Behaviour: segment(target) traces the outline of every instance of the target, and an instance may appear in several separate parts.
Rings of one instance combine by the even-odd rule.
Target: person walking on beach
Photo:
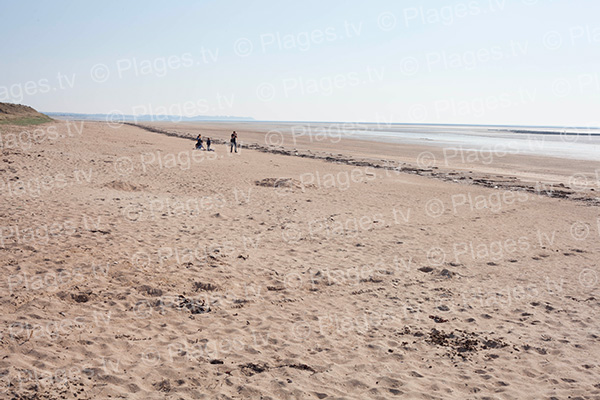
[[[207,138],[207,145],[206,150],[208,151],[212,151],[210,147],[211,145],[211,139],[209,138]]]
[[[230,152],[233,152],[235,146],[235,151],[237,154],[237,134],[234,130],[233,133],[231,135],[231,139],[230,141],[231,145]]]
[[[202,134],[199,134],[196,139],[197,140],[195,149],[203,150],[203,141],[201,135]]]

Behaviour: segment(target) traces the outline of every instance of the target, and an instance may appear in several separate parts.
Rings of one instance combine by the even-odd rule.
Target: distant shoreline
[[[330,124],[354,126],[376,126],[382,129],[393,127],[445,127],[454,128],[469,127],[486,128],[494,130],[509,131],[514,133],[557,134],[575,134],[568,131],[579,130],[596,131],[590,135],[600,136],[600,127],[591,127],[567,125],[563,126],[547,125],[522,125],[500,124],[463,124],[441,123],[415,123],[393,122],[367,122],[345,121],[311,121],[291,120],[287,121],[273,120],[259,120],[252,117],[222,116],[196,116],[190,117],[174,115],[140,115],[108,114],[98,113],[94,114],[57,112],[44,112],[44,114],[54,117],[62,117],[70,119],[102,121],[119,118],[125,122],[154,122],[158,123],[165,122],[184,122],[188,123],[199,122],[240,122],[286,124],[313,124],[322,125]]]
[[[354,139],[380,143],[424,145],[471,151],[491,151],[498,152],[507,151],[512,153],[595,161],[600,161],[600,129],[584,128],[562,128],[477,125],[406,124],[396,124],[319,122],[269,122],[252,120],[234,119],[239,117],[222,117],[232,119],[180,120],[159,120],[170,116],[129,116],[119,115],[117,119],[107,115],[103,118],[104,114],[69,114],[49,113],[51,117],[72,120],[95,121],[106,122],[118,125],[124,123],[137,124],[160,123],[171,124],[182,127],[186,125],[193,126],[205,123],[212,123],[234,130],[241,130],[245,124],[266,134],[273,131],[296,138],[303,136]]]
[[[51,112],[45,112],[45,114],[55,118],[60,118],[72,120],[108,121],[147,122],[218,122],[216,121],[231,122],[239,121],[250,122],[255,120],[250,117],[222,116],[202,116],[188,117],[169,115],[139,115],[139,116],[119,114],[91,114],[73,113]]]

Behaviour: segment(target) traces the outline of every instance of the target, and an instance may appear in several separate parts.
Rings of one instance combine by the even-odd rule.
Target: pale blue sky
[[[158,113],[250,116],[261,120],[407,122],[600,126],[600,2],[593,0],[476,0],[454,1],[435,0],[343,1],[147,1],[0,1],[0,100],[31,105],[39,110],[90,113],[120,112],[125,114]]]

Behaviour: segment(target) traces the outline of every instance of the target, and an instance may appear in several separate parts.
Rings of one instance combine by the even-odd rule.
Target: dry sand
[[[214,145],[216,152],[192,152],[194,142],[125,125],[114,129],[104,123],[74,122],[30,128],[28,137],[22,127],[2,127],[0,258],[3,267],[0,384],[3,398],[134,399],[261,398],[551,399],[600,399],[598,257],[600,250],[600,215],[595,196],[599,183],[592,178],[599,164],[506,155],[491,163],[448,164],[440,176],[419,176],[416,158],[423,148],[347,141],[293,144],[301,154],[340,154],[380,162],[389,158],[406,168],[399,171],[247,149],[232,155],[222,143]],[[198,130],[223,141],[234,125],[243,143],[264,143],[265,127],[242,124],[159,125],[163,129],[192,137]],[[515,190],[542,178],[557,185],[546,191]],[[482,176],[499,182],[515,178],[520,184],[500,185],[495,190],[477,182]],[[573,173],[587,177],[583,186],[573,189]],[[447,179],[471,172],[479,178]],[[570,193],[551,198],[554,190]]]

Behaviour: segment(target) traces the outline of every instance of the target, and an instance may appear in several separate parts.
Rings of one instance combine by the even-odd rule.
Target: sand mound
[[[134,185],[130,183],[121,181],[112,181],[112,182],[105,184],[104,187],[116,190],[130,192],[141,191],[144,187],[140,185]]]
[[[0,124],[28,125],[33,124],[39,124],[52,121],[51,118],[44,114],[40,113],[31,107],[25,105],[8,103],[0,103]]]
[[[300,181],[292,178],[266,178],[259,181],[255,181],[255,185],[260,186],[266,187],[281,188],[287,188],[292,189],[296,188],[300,189],[306,187]]]

